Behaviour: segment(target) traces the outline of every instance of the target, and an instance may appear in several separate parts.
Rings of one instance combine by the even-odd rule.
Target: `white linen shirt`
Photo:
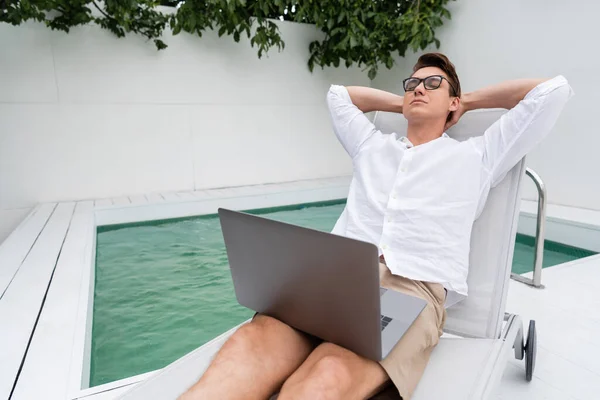
[[[467,281],[471,231],[474,221],[481,213],[490,189],[502,181],[507,172],[515,165],[549,133],[572,92],[566,78],[559,76],[537,86],[517,105],[506,113],[480,136],[461,142],[446,135],[424,144],[413,146],[408,139],[395,133],[387,135],[379,131],[353,103],[345,87],[332,85],[327,96],[327,100],[335,134],[353,161],[353,175],[345,208],[333,229],[332,233],[376,244],[384,256],[391,273],[415,280],[440,283],[448,290],[446,306],[450,306],[468,295]]]

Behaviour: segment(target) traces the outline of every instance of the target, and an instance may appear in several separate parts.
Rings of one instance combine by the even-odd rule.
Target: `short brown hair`
[[[455,67],[445,55],[440,53],[427,53],[420,56],[417,62],[413,68],[413,73],[417,72],[420,69],[427,67],[436,67],[442,70],[446,74],[448,79],[450,82],[453,89],[451,95],[458,97],[461,97],[461,91],[460,82],[456,72]]]
[[[427,53],[420,56],[413,68],[413,73],[417,72],[420,69],[427,67],[436,67],[442,70],[447,76],[447,78],[451,85],[451,90],[450,94],[457,97],[461,98],[461,87],[459,79],[454,66],[450,61],[447,56],[441,53]],[[453,113],[452,112],[447,116],[449,121],[452,117]]]

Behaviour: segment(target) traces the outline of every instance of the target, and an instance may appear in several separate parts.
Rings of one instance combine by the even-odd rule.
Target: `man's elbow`
[[[332,110],[337,107],[341,107],[351,103],[351,99],[345,86],[337,85],[331,85],[328,92],[327,91],[326,99],[329,109]]]

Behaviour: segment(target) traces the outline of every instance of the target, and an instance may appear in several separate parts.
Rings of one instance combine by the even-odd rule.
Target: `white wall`
[[[245,40],[236,44],[231,37],[220,38],[209,32],[200,38],[184,34],[164,39],[170,47],[161,53],[140,37],[118,39],[97,27],[76,28],[69,34],[53,32],[40,25],[30,23],[18,28],[0,23],[0,243],[34,205],[41,202],[110,197],[165,191],[175,191],[346,175],[351,173],[351,163],[332,133],[325,103],[325,94],[330,83],[369,85],[366,74],[357,69],[319,69],[312,74],[307,70],[308,44],[321,34],[312,26],[281,22],[280,27],[286,46],[281,54],[275,50],[261,60]]]
[[[547,184],[550,203],[600,210],[600,155],[600,124],[598,120],[600,113],[600,87],[596,83],[600,81],[600,29],[598,23],[600,3],[588,0],[561,1],[556,0],[461,0],[450,4],[452,19],[438,31],[442,45],[439,50],[448,55],[457,68],[463,91],[469,91],[507,79],[530,77],[552,77],[561,73],[568,79],[576,94],[567,105],[552,133],[528,158],[528,165],[537,171]],[[412,54],[398,61],[398,66],[379,74],[372,86],[401,93],[401,80],[409,74],[418,56]],[[527,181],[524,193],[525,198],[533,199],[537,196],[534,185]]]
[[[240,43],[208,33],[201,39],[184,34],[165,38],[170,47],[162,53],[139,37],[117,39],[96,27],[75,28],[71,34],[52,32],[36,23],[15,27],[0,23],[0,242],[38,202],[110,197],[143,193],[283,181],[350,174],[351,165],[332,134],[323,97],[330,83],[369,85],[366,75],[358,70],[330,69],[310,74],[306,67],[308,43],[320,35],[313,27],[291,23],[280,24],[286,47],[283,53],[272,52],[268,59],[259,60],[247,42]],[[600,210],[600,180],[595,175],[600,169],[600,136],[596,82],[600,64],[598,48],[600,3],[583,0],[567,2],[555,0],[462,0],[449,3],[454,17],[439,30],[442,49],[456,64],[465,92],[506,79],[566,75],[576,93],[564,111],[553,133],[529,156],[529,163],[546,181],[552,203]],[[410,54],[391,71],[382,70],[372,85],[396,92],[417,57]],[[535,198],[534,185],[526,183],[525,198]]]

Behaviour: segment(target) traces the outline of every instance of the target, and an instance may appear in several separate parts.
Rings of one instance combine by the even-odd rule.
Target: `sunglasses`
[[[403,80],[403,87],[405,92],[414,91],[422,81],[426,90],[434,90],[439,88],[443,80],[446,80],[450,86],[453,92],[453,94],[455,97],[456,91],[452,84],[448,79],[441,75],[434,75],[423,78],[411,77]]]

